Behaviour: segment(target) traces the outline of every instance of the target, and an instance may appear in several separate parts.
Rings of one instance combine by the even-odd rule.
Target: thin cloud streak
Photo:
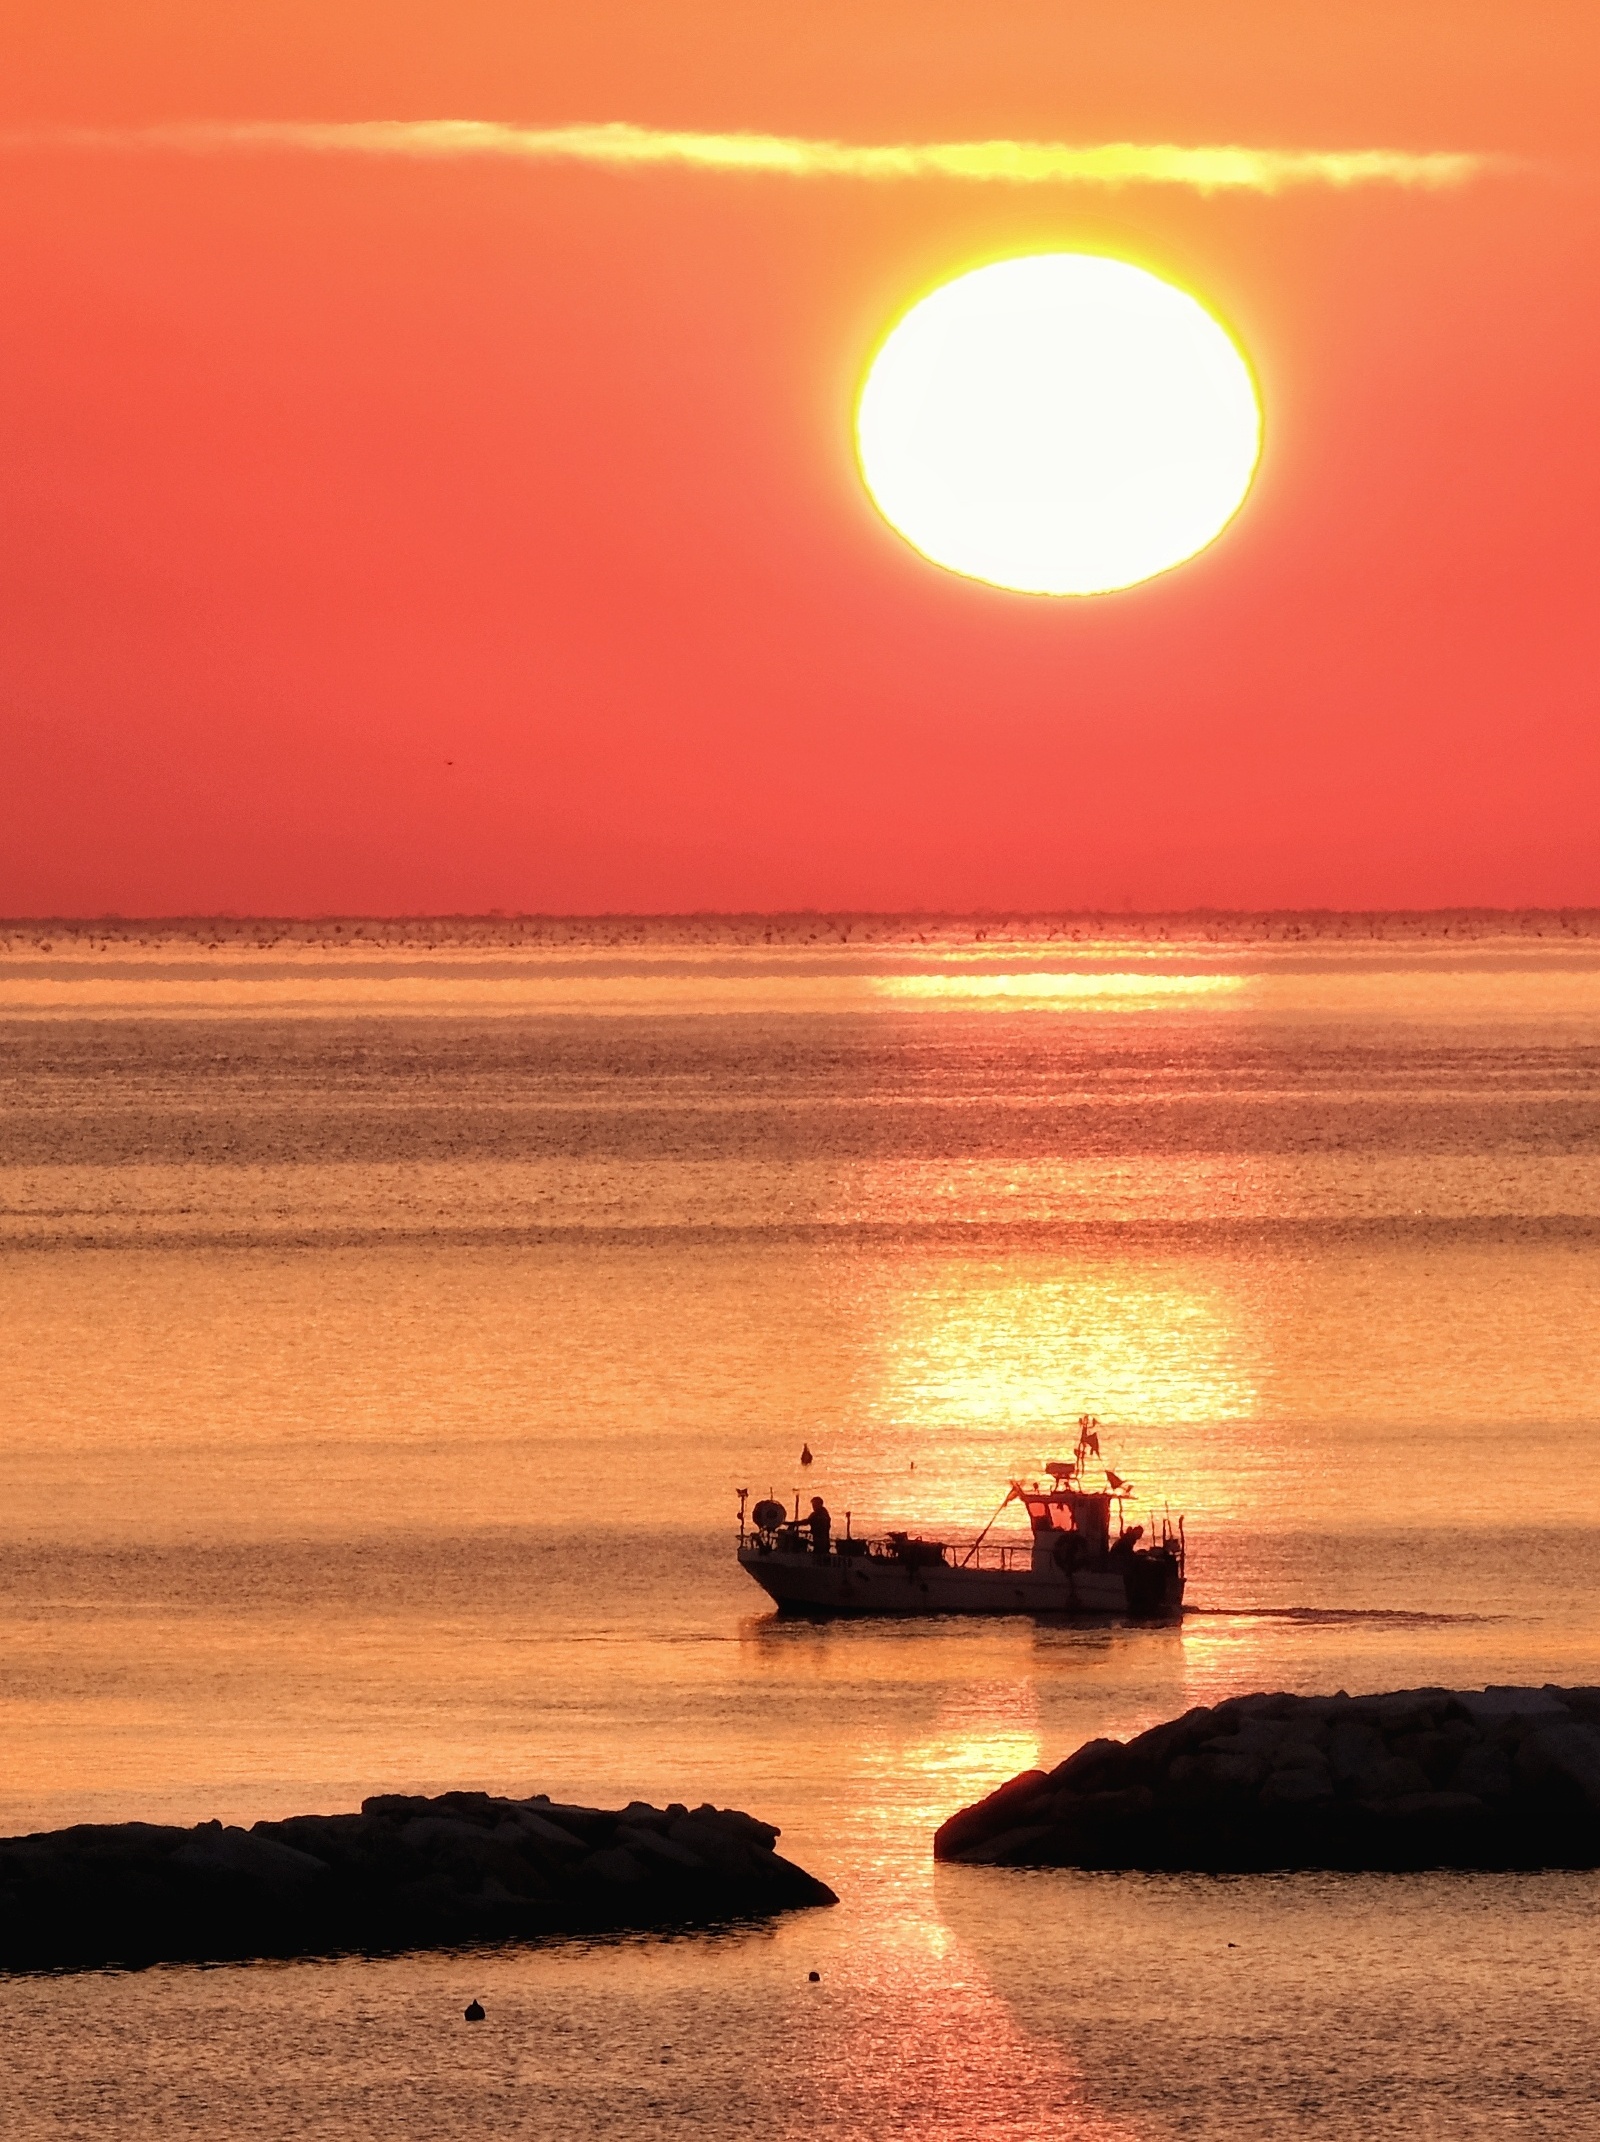
[[[1091,145],[1005,139],[917,144],[864,145],[753,133],[699,133],[653,129],[620,122],[541,129],[475,120],[195,123],[133,129],[71,129],[0,136],[7,148],[180,152],[210,154],[269,151],[322,155],[442,160],[485,158],[580,164],[617,169],[675,167],[738,174],[844,178],[883,182],[934,179],[1005,185],[1179,185],[1203,192],[1241,189],[1269,194],[1303,185],[1343,188],[1378,185],[1435,190],[1461,186],[1504,160],[1464,152],[1268,149],[1243,146],[1118,143]]]

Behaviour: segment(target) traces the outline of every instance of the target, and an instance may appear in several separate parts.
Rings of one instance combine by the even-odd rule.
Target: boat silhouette
[[[748,1490],[740,1491],[739,1563],[784,1612],[817,1617],[863,1616],[1043,1614],[1161,1619],[1182,1613],[1187,1551],[1183,1518],[1159,1520],[1152,1538],[1125,1517],[1134,1489],[1100,1459],[1098,1419],[1083,1415],[1073,1459],[1052,1461],[1041,1468],[1043,1479],[1012,1479],[1002,1503],[977,1537],[964,1546],[898,1529],[868,1537],[832,1537],[831,1520],[817,1497],[809,1518],[771,1498],[746,1509]],[[1032,1534],[1029,1543],[988,1542],[987,1535],[1003,1510],[1016,1501],[1026,1509]]]

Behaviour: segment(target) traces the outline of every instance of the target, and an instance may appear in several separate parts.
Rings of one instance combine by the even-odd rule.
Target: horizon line
[[[569,909],[506,909],[379,911],[337,910],[286,912],[228,909],[138,914],[115,912],[0,915],[0,932],[214,926],[323,928],[333,926],[396,928],[445,924],[578,924],[632,922],[896,922],[910,920],[948,923],[1227,920],[1432,921],[1550,920],[1600,923],[1600,901],[1593,904],[1461,904],[1424,906],[1220,905],[963,906]]]

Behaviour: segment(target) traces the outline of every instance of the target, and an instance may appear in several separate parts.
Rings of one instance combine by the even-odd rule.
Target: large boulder
[[[209,1822],[190,1829],[143,1824],[99,1825],[0,1841],[0,1968],[125,1964],[428,1946],[615,1927],[680,1927],[835,1902],[834,1892],[775,1851],[777,1829],[735,1810],[636,1803],[616,1812],[469,1792],[430,1798],[391,1794],[366,1800],[359,1815],[299,1816],[242,1829]]]
[[[1262,1693],[1191,1711],[1124,1742],[1102,1738],[1088,1742],[1050,1772],[1027,1771],[945,1822],[934,1838],[935,1857],[978,1864],[1243,1871],[1283,1868],[1586,1867],[1600,1865],[1600,1690],[1535,1689],[1405,1690],[1363,1697]]]

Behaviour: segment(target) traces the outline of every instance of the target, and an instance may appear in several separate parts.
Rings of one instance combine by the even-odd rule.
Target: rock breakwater
[[[1418,1870],[1428,1868],[1521,1869],[1600,1866],[1600,1688],[1415,1689],[1370,1696],[1253,1694],[1187,1712],[1128,1741],[1092,1740],[1051,1771],[1027,1771],[945,1822],[934,1839],[936,1859],[984,1864],[1214,1872],[1283,1869]]]
[[[634,1804],[617,1811],[454,1791],[436,1798],[389,1795],[367,1799],[359,1814],[305,1815],[238,1828],[211,1821],[190,1829],[143,1823],[92,1825],[0,1841],[0,1968],[279,1957],[344,1949],[390,1950],[562,1932],[700,1924],[837,1901],[832,1890],[774,1851],[778,1830],[734,1809]]]

